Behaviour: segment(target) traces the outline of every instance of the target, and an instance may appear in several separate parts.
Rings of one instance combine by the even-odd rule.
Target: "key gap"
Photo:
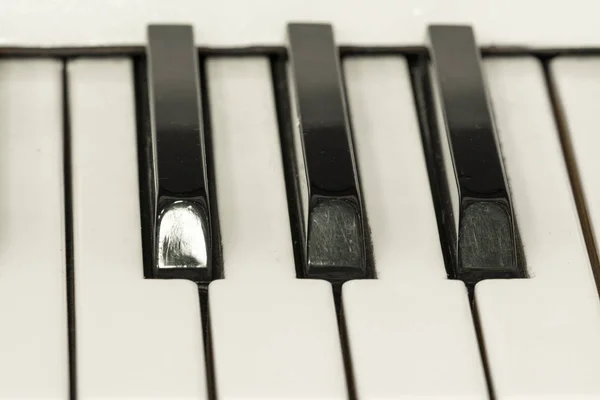
[[[220,279],[224,278],[224,272],[222,247],[218,208],[216,183],[211,121],[210,116],[210,104],[208,90],[208,83],[206,71],[206,56],[200,53],[198,59],[203,133],[204,131],[205,152],[209,193],[211,220],[212,225],[211,236],[213,256],[213,272],[212,279]],[[217,400],[217,391],[210,319],[209,296],[209,283],[201,283],[199,286],[200,303],[202,312],[201,318],[203,333],[203,343],[205,356],[208,397],[211,400]]]
[[[454,258],[448,238],[447,230],[452,230],[445,221],[450,214],[449,189],[442,176],[444,170],[444,166],[437,128],[435,110],[429,106],[433,104],[432,88],[427,69],[428,65],[428,56],[422,56],[407,57],[413,94],[425,157],[428,176],[437,223],[438,233],[444,261],[448,278],[451,276],[450,271],[454,262]]]
[[[281,56],[270,57],[271,71],[276,109],[282,159],[287,202],[295,264],[297,278],[304,278],[305,253],[304,246],[305,236],[303,230],[301,193],[299,183],[299,176],[294,148],[294,133],[287,73],[287,57]]]
[[[342,287],[343,283],[334,283],[332,286],[336,315],[341,346],[347,385],[348,391],[348,400],[357,400],[358,398],[356,390],[356,385],[354,375],[354,370],[351,355],[346,324],[344,317],[344,313],[342,299]]]
[[[440,138],[437,128],[435,110],[433,104],[432,88],[428,71],[428,58],[421,56],[414,56],[407,59],[409,66],[412,90],[415,102],[430,185],[437,222],[439,237],[445,264],[449,280],[451,276],[449,272],[455,257],[451,251],[446,230],[451,228],[444,222],[449,214],[449,191],[446,181],[439,175],[443,173],[444,164],[441,157]],[[489,365],[488,365],[482,331],[474,300],[474,284],[468,284],[467,289],[474,326],[476,333],[480,355],[484,371],[488,393],[490,400],[494,400],[494,394]]]
[[[67,294],[68,345],[69,377],[69,398],[73,400],[77,398],[77,380],[76,323],[75,290],[74,247],[73,218],[72,178],[71,157],[71,131],[69,97],[68,93],[69,89],[67,65],[69,59],[62,59],[62,77],[63,129],[63,154],[64,196],[64,210],[65,220],[64,224],[65,234],[65,251]]]
[[[125,46],[114,45],[112,46],[84,46],[62,47],[43,48],[37,47],[26,47],[14,46],[0,47],[0,58],[67,58],[83,57],[87,58],[100,57],[130,57],[145,56],[146,46],[135,46],[137,45]],[[285,54],[286,50],[283,46],[253,45],[254,46],[221,47],[197,46],[198,51],[205,56],[239,56],[268,55]]]
[[[343,58],[347,57],[374,56],[385,56],[401,54],[408,57],[409,56],[422,55],[427,53],[427,47],[417,45],[411,46],[365,46],[339,45],[338,47],[340,55]]]
[[[560,95],[556,84],[552,77],[549,64],[553,57],[539,57],[542,63],[545,82],[549,97],[566,167],[577,210],[580,223],[597,290],[600,288],[600,260],[598,254],[598,247],[594,235],[588,208],[586,202],[580,175],[568,125],[566,119],[565,112],[560,103]]]
[[[208,182],[210,211],[212,228],[211,230],[212,256],[212,279],[220,279],[224,278],[223,257],[219,215],[218,208],[215,168],[213,145],[212,128],[210,116],[210,101],[208,91],[208,80],[206,72],[206,55],[200,53],[198,58],[199,74],[202,124],[204,137],[206,162],[207,168],[207,178]]]
[[[214,359],[214,355],[212,349],[212,340],[209,310],[209,297],[208,284],[199,284],[199,290],[200,308],[203,312],[201,314],[201,319],[203,334],[203,345],[205,356],[208,397],[209,400],[216,400],[217,398],[216,380],[215,376]]]
[[[108,45],[106,46],[82,46],[40,47],[12,46],[0,47],[0,58],[39,58],[116,57],[145,57],[145,47],[136,45]],[[546,59],[556,56],[565,55],[590,56],[600,55],[600,48],[592,47],[577,47],[533,48],[506,45],[502,46],[481,46],[480,50],[483,57],[535,56]],[[340,45],[338,47],[341,57],[392,55],[400,55],[410,58],[429,55],[426,47],[421,45],[390,46],[370,45]],[[201,57],[212,56],[247,56],[260,55],[287,60],[287,50],[285,46],[269,45],[251,45],[253,46],[223,47],[197,46]]]
[[[486,381],[487,385],[489,400],[496,400],[495,392],[490,370],[490,365],[487,356],[485,342],[483,334],[483,330],[481,324],[474,295],[474,287],[468,287],[469,296],[469,300],[471,308],[471,312],[476,333],[477,339],[479,345],[480,353]]]
[[[0,58],[46,58],[97,57],[129,57],[144,56],[146,47],[137,45],[101,45],[99,46],[69,46],[47,47],[23,46],[10,46],[0,47]],[[484,57],[533,55],[539,57],[550,57],[560,55],[600,55],[600,47],[563,47],[531,48],[520,46],[502,45],[500,46],[482,46],[480,49]],[[378,55],[402,55],[406,57],[410,57],[427,54],[427,48],[422,45],[342,45],[338,47],[342,57],[351,56]],[[196,47],[203,56],[243,56],[256,55],[281,56],[287,60],[287,51],[285,47],[280,45],[259,45],[222,47],[200,46]]]
[[[149,134],[151,128],[147,77],[145,56],[140,55],[133,57],[134,92],[136,115],[137,146],[140,211],[143,261],[143,269],[144,277],[148,278],[152,277],[153,269],[152,265],[153,261],[152,247],[154,226],[154,216],[155,212],[153,199],[155,196],[155,189],[153,184],[154,178],[152,163],[152,159],[153,155],[151,138]]]

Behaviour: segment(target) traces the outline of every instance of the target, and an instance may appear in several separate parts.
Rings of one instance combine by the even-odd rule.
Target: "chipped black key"
[[[434,26],[429,27],[433,81],[437,99],[440,123],[440,139],[451,206],[444,224],[454,224],[447,232],[451,235],[448,239],[454,264],[451,277],[471,283],[490,278],[515,278],[524,277],[524,270],[519,265],[514,214],[491,111],[480,63],[480,58],[472,29],[467,26]]]
[[[192,27],[184,25],[151,25],[148,29],[147,59],[152,136],[154,178],[153,269],[154,276],[160,278],[183,277],[199,281],[209,281],[212,275],[212,232],[204,137],[203,136],[199,79],[199,68]]]
[[[365,222],[353,152],[352,138],[349,129],[341,78],[338,53],[335,45],[331,26],[323,24],[294,24],[288,25],[289,51],[296,107],[298,116],[300,140],[295,140],[301,149],[300,160],[304,160],[306,176],[300,176],[299,179],[306,179],[307,198],[303,199],[305,214],[303,220],[305,261],[304,270],[305,277],[341,280],[370,277],[371,273],[366,261]]]

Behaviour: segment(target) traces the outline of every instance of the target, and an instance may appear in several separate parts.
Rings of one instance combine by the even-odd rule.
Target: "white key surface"
[[[600,57],[564,57],[553,60],[550,65],[552,81],[555,86],[562,117],[566,127],[576,162],[588,215],[592,227],[594,240],[597,248],[600,229],[600,185],[598,181],[600,174],[600,159],[598,155],[598,147],[600,143],[595,127],[598,119],[596,100],[600,90]]]
[[[67,399],[69,391],[66,274],[65,261],[63,161],[62,142],[63,129],[62,116],[62,65],[58,60],[3,60],[0,64],[0,185],[3,189],[0,211],[1,218],[0,235],[0,399]]]
[[[439,239],[407,64],[403,57],[373,58],[351,58],[344,62],[347,93],[364,199],[369,221],[378,280],[353,280],[343,286],[343,305],[358,397],[366,399],[487,399],[487,389],[466,289],[462,282],[447,280]]]
[[[527,269],[531,279],[482,281],[476,287],[476,299],[491,376],[497,399],[600,399],[600,340],[600,306],[567,174],[541,65],[537,60],[530,58],[508,59],[492,59],[484,62],[485,70],[514,207],[527,263]]]
[[[295,278],[294,262],[277,121],[269,62],[266,57],[245,59],[216,58],[207,60],[207,88],[211,107],[205,111],[210,114],[213,142],[217,191],[226,278],[236,278],[251,279],[255,277],[287,280]]]
[[[600,163],[596,152],[599,142],[595,126],[598,120],[598,112],[595,101],[600,93],[600,74],[598,70],[600,63],[600,57],[585,57],[570,58],[564,57],[553,60],[550,65],[551,79],[555,87],[560,111],[571,145],[575,159],[584,200],[592,231],[592,238],[595,242],[597,250],[600,225],[600,210],[598,203],[600,196],[600,186],[598,182],[598,173],[600,169]],[[590,333],[595,335],[597,330]],[[590,297],[594,296],[590,292]]]
[[[209,287],[211,330],[217,391],[219,399],[346,399],[347,392],[331,286],[328,282],[296,279],[272,81],[268,58],[209,58],[206,64],[215,165],[217,196],[222,238],[225,279],[211,283]]]
[[[80,399],[204,399],[207,395],[198,288],[193,282],[170,280],[145,280],[143,274],[137,160],[135,112],[132,63],[126,59],[81,59],[68,63],[69,103],[71,117],[73,210],[78,390]]]
[[[412,0],[408,1],[386,0],[361,1],[357,0],[289,0],[285,1],[257,0],[250,2],[243,0],[177,0],[171,1],[149,0],[55,0],[49,1],[27,0],[3,0],[0,4],[0,43],[10,45],[44,47],[138,44],[144,44],[147,23],[182,23],[195,24],[197,43],[210,46],[282,45],[285,41],[285,26],[289,21],[306,22],[329,22],[335,25],[337,38],[341,43],[355,45],[424,45],[426,37],[426,25],[432,23],[473,24],[482,45],[504,45],[554,47],[600,46],[600,32],[597,28],[597,16],[600,6],[597,0],[572,0],[568,1],[522,0],[486,1],[476,0]]]

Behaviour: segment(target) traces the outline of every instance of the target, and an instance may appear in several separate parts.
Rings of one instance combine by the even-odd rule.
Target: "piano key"
[[[447,279],[437,229],[407,64],[403,57],[389,56],[373,58],[348,58],[344,63],[346,84],[356,146],[368,214],[378,280],[354,280],[344,284],[342,293],[344,314],[352,359],[358,399],[412,399],[416,398],[441,399],[481,399],[488,395],[465,283]]]
[[[2,110],[0,121],[0,184],[3,189],[2,203],[0,201],[2,249],[0,261],[0,399],[64,399],[69,397],[69,353],[67,327],[67,305],[65,257],[63,164],[62,159],[62,63],[56,60],[3,60],[0,64],[0,106]]]
[[[597,252],[598,246],[596,239],[600,228],[600,211],[596,205],[600,196],[599,186],[596,182],[600,168],[596,155],[597,141],[594,127],[597,117],[594,105],[595,96],[600,92],[600,75],[596,71],[600,63],[600,57],[579,57],[575,58],[559,57],[550,62],[549,68],[551,80],[556,96],[560,123],[566,134],[569,153],[565,152],[565,157],[570,160],[575,170],[576,177],[572,177],[574,189],[579,192],[590,232],[584,232],[589,235],[589,239],[592,243],[591,252]],[[591,254],[592,260],[599,255]]]
[[[136,138],[135,104],[131,61],[124,59],[79,59],[68,63],[70,117],[72,134],[72,175],[77,355],[77,384],[80,398],[159,398],[164,399],[185,398],[204,399],[207,395],[198,286],[187,280],[144,280],[141,243]]]
[[[212,282],[209,286],[210,317],[217,393],[221,399],[291,398],[302,399],[322,398],[347,399],[343,362],[331,286],[328,282],[296,279],[289,221],[270,66],[268,59],[260,57],[240,58],[221,57],[206,60],[207,84],[214,146],[217,198],[219,204],[225,279]]]
[[[289,280],[295,278],[295,272],[284,183],[281,168],[280,148],[269,64],[267,58],[208,58],[205,65],[207,90],[210,101],[208,110],[212,131],[219,210],[222,216],[221,221],[223,255],[225,266],[226,278],[251,280],[255,277],[268,277],[275,280]]]
[[[507,59],[492,59],[484,63],[498,127],[498,136],[512,193],[513,204],[518,221],[530,279],[482,281],[475,287],[475,297],[491,376],[497,399],[550,399],[600,398],[600,382],[597,377],[600,370],[600,306],[570,186],[541,64],[533,58],[520,57]]]
[[[518,264],[513,211],[500,154],[496,141],[496,135],[479,61],[479,56],[472,29],[467,26],[448,26],[434,25],[429,27],[434,85],[440,111],[438,120],[444,159],[446,166],[447,183],[451,197],[452,207],[441,211],[446,213],[446,228],[452,264],[451,277],[471,284],[483,279],[498,278],[525,277],[523,271]]]
[[[339,280],[367,277],[371,274],[367,266],[365,248],[366,242],[362,202],[358,183],[356,166],[353,159],[353,147],[346,112],[338,60],[339,56],[335,45],[331,26],[324,24],[302,24],[294,23],[288,25],[291,73],[293,80],[292,91],[295,95],[294,104],[298,122],[296,135],[301,136],[302,157],[298,157],[298,163],[305,163],[297,169],[306,173],[298,179],[307,181],[307,198],[300,199],[305,205],[301,208],[307,212],[303,217],[305,242],[304,273],[305,277]]]
[[[154,166],[154,230],[154,271],[156,277],[176,277],[180,274],[198,281],[210,281],[212,274],[212,233],[207,176],[207,168],[201,111],[199,81],[199,69],[192,27],[185,25],[150,25],[148,29],[148,71],[150,90],[152,128],[152,141],[156,161],[149,164]]]

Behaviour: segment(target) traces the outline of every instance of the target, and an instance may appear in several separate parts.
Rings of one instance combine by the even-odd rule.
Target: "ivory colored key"
[[[0,119],[0,185],[3,191],[0,209],[2,220],[0,227],[0,360],[0,399],[66,399],[69,395],[69,373],[68,354],[65,238],[64,229],[63,143],[62,63],[57,60],[4,60],[0,62],[0,107],[2,111]]]
[[[72,148],[72,175],[77,355],[77,371],[78,399],[114,399],[137,398],[170,399],[204,399],[207,395],[198,287],[189,281],[143,279],[137,160],[133,65],[126,59],[79,59],[68,63],[69,100]]]
[[[498,129],[499,142],[502,149],[515,211],[519,224],[530,279],[482,281],[476,287],[476,304],[480,319],[490,372],[497,399],[600,399],[600,340],[600,305],[579,223],[541,64],[538,60],[527,57],[485,60],[484,64]],[[586,136],[585,132],[573,132],[573,138],[580,134]]]
[[[347,399],[347,392],[331,286],[328,282],[296,279],[276,116],[270,66],[267,57],[217,58],[207,60],[206,69],[214,150],[216,179],[222,238],[225,279],[212,282],[209,287],[210,318],[217,392],[220,399]]]
[[[600,161],[597,150],[600,142],[597,136],[596,128],[598,117],[595,100],[600,92],[600,57],[557,57],[550,64],[551,79],[557,97],[560,117],[572,151],[572,162],[576,167],[581,191],[592,231],[592,239],[597,250],[600,225],[600,209],[597,205],[600,200],[600,186],[597,182],[600,171]]]
[[[372,237],[378,280],[352,280],[343,286],[343,305],[358,398],[371,399],[481,399],[487,397],[487,389],[465,285],[460,281],[447,280],[437,229],[407,64],[403,57],[349,58],[343,63],[354,136]]]

